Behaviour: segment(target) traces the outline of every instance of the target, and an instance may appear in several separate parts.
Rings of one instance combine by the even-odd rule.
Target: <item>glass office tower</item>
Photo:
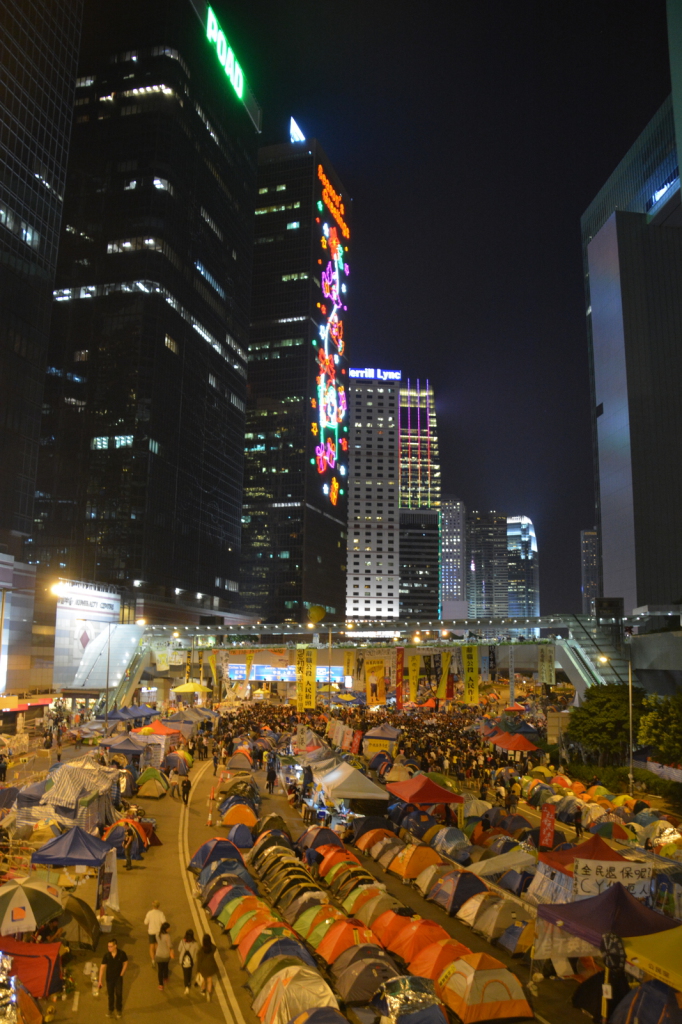
[[[452,498],[443,498],[441,502],[441,613],[444,620],[468,618],[468,606],[466,598],[466,509],[462,501]]]
[[[309,605],[323,605],[330,619],[343,617],[346,605],[346,542],[348,486],[348,427],[347,318],[352,253],[348,195],[320,144],[313,139],[268,147],[259,152],[251,339],[250,345],[242,547],[242,587],[244,609],[266,621],[304,621]]]
[[[75,119],[56,288],[42,434],[36,525],[32,557],[43,573],[135,589],[138,614],[148,606],[154,618],[173,622],[176,607],[217,615],[239,607],[238,581],[248,338],[259,109],[215,13],[199,0],[122,0],[114,6],[87,0],[75,104]]]
[[[592,616],[595,612],[595,600],[599,595],[599,582],[598,535],[596,530],[584,530],[580,532],[581,556],[581,586],[582,614]]]
[[[507,517],[508,613],[510,617],[517,616],[536,617],[540,615],[540,598],[538,548],[534,526],[530,518],[523,516]]]
[[[470,618],[483,617],[499,618],[508,616],[509,599],[508,594],[508,566],[507,515],[493,511],[486,513],[472,511],[467,515],[467,595]]]

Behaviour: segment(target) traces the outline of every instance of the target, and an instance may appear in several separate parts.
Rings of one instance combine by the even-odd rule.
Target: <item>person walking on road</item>
[[[194,933],[192,929],[188,929],[185,934],[183,939],[178,943],[178,960],[183,971],[184,989],[184,995],[189,994],[192,980],[192,973],[197,960],[199,949],[199,945],[194,937]]]
[[[122,848],[125,856],[126,864],[126,870],[132,870],[132,854],[133,844],[135,837],[135,832],[129,825],[126,829],[123,840]]]
[[[213,752],[212,758],[213,762],[213,774],[215,777],[217,773],[217,769],[219,761],[219,754],[217,746],[215,746]]]
[[[207,1001],[210,1002],[213,989],[213,979],[217,971],[217,965],[215,959],[215,952],[216,948],[209,934],[205,934],[202,940],[202,944],[198,951],[197,964],[197,973],[202,975],[201,993],[207,997]]]
[[[121,1018],[122,1010],[123,979],[128,965],[128,958],[124,950],[119,950],[116,939],[110,939],[107,945],[107,952],[103,957],[99,972],[98,987],[103,988],[103,979],[106,979],[108,998],[108,1008],[107,1017],[112,1018],[115,1012],[117,1018]]]
[[[277,778],[275,769],[273,764],[271,764],[267,771],[266,782],[266,787],[269,794],[272,795],[274,790],[274,786]]]
[[[152,907],[147,913],[144,919],[144,923],[147,928],[149,944],[149,950],[151,963],[153,968],[154,963],[158,938],[162,925],[167,921],[164,913],[160,908],[159,900],[152,901]]]
[[[171,926],[166,920],[160,927],[156,949],[155,959],[158,973],[158,984],[159,990],[163,991],[165,985],[168,979],[170,960],[175,958],[175,953],[172,947],[169,931]]]
[[[188,776],[185,776],[182,781],[181,786],[182,799],[184,804],[187,805],[189,796],[192,786],[191,782]]]
[[[180,776],[176,769],[172,768],[170,772],[168,778],[170,786],[170,794],[173,799],[177,797],[179,790]]]

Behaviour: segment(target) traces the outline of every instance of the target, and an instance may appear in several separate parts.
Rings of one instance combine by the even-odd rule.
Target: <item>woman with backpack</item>
[[[197,958],[199,947],[198,943],[194,937],[193,929],[188,929],[178,945],[178,960],[183,972],[184,988],[184,994],[189,995],[192,978],[192,974]]]

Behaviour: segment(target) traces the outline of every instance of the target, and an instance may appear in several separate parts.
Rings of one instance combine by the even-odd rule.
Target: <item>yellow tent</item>
[[[223,826],[231,826],[239,824],[244,824],[249,828],[253,828],[257,821],[257,817],[253,810],[247,805],[243,804],[235,804],[227,810],[222,820]]]
[[[682,993],[682,926],[673,929],[650,935],[623,939],[627,960],[646,973],[663,981]]]
[[[399,852],[390,863],[388,870],[402,878],[416,878],[424,869],[433,864],[443,864],[442,860],[433,848],[420,844],[411,844]]]

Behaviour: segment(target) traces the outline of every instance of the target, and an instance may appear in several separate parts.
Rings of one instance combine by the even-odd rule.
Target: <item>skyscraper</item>
[[[598,537],[597,530],[581,530],[581,585],[582,611],[584,615],[594,615],[594,601],[599,595],[598,552]]]
[[[0,630],[0,689],[28,687],[35,571],[24,563],[23,543],[32,530],[44,376],[71,124],[82,11],[82,0],[0,0],[0,50],[0,121],[3,130],[0,151],[0,423],[0,589],[7,590]]]
[[[507,617],[509,608],[508,579],[507,516],[494,511],[486,513],[471,511],[467,517],[467,595],[470,617],[474,618],[486,616],[492,618]]]
[[[324,606],[330,616],[342,617],[346,607],[346,571],[348,475],[348,394],[346,318],[351,260],[348,195],[318,141],[297,141],[262,149],[259,154],[257,203],[244,488],[242,575],[244,608],[266,621],[304,620],[310,604]]]
[[[538,547],[533,522],[526,516],[507,517],[508,614],[511,618],[515,616],[536,617],[540,615],[540,601]]]
[[[468,606],[466,594],[466,510],[463,502],[452,498],[443,498],[441,502],[441,612],[442,618],[448,620],[468,617]]]
[[[678,3],[667,4],[672,92],[582,216],[583,259],[586,288],[586,312],[592,388],[594,455],[597,525],[600,556],[598,591],[606,597],[623,598],[626,615],[641,606],[675,604],[682,593],[682,472],[682,406],[678,398],[682,389],[682,293],[678,285],[682,269],[682,209],[680,203],[679,155],[682,129],[682,6]]]
[[[441,480],[434,392],[429,382],[409,381],[400,391],[400,617],[433,619],[440,617],[440,522]]]
[[[257,143],[260,114],[241,67],[213,10],[197,0],[121,0],[114,6],[87,0],[51,339],[42,433],[36,525],[32,558],[43,573],[136,588],[139,614],[148,603],[155,617],[172,621],[178,604],[197,614],[219,615],[239,606],[238,585],[244,428]]]
[[[398,616],[400,571],[399,550],[399,488],[398,431],[400,404],[400,371],[386,371],[373,368],[351,369],[350,374],[350,415],[347,588],[346,613],[349,617],[385,619]]]

